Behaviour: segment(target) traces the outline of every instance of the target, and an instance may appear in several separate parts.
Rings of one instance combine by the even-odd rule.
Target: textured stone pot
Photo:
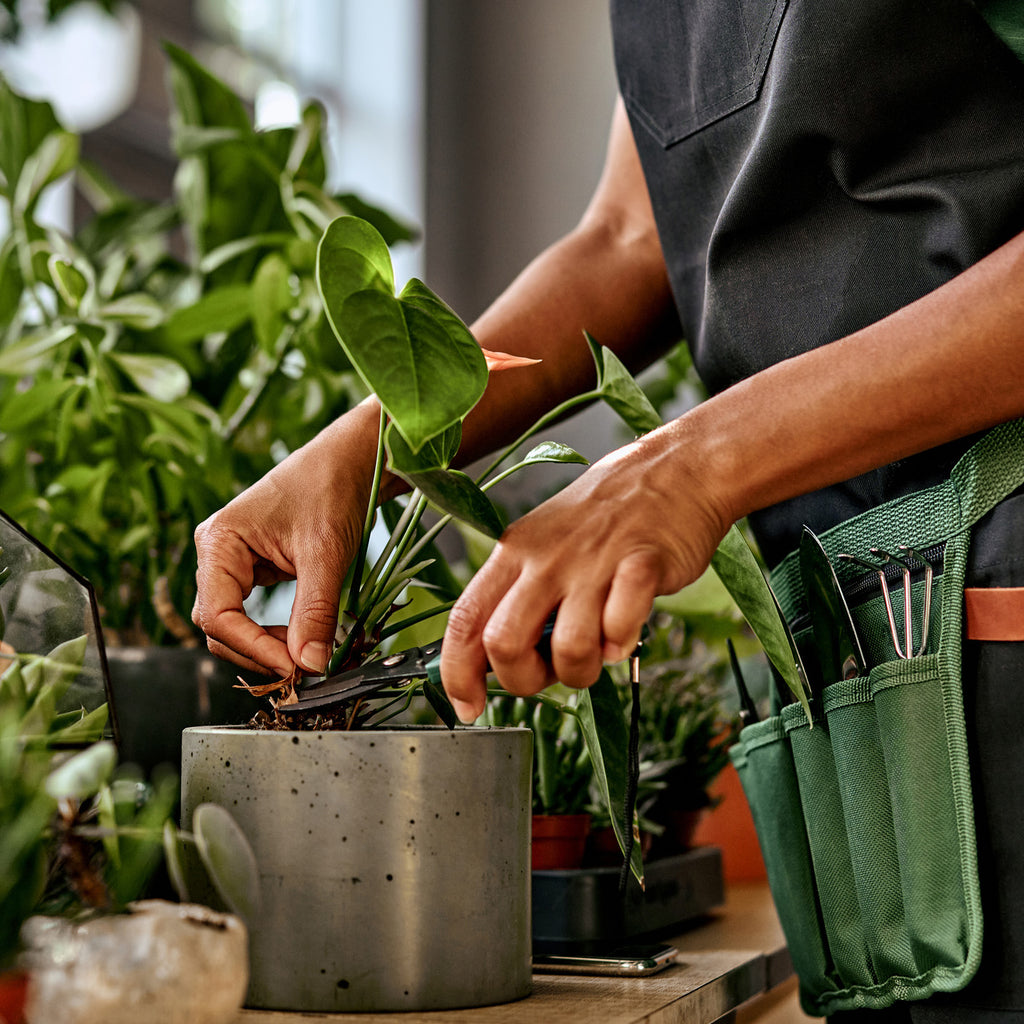
[[[449,1009],[505,1002],[527,996],[531,985],[530,853],[532,733],[525,729],[403,728],[354,732],[272,732],[226,727],[198,727],[183,732],[182,815],[186,822],[199,802],[218,802],[231,812],[252,842],[260,869],[262,904],[259,920],[250,923],[251,976],[248,1005],[267,1008],[319,1011],[368,1011]]]

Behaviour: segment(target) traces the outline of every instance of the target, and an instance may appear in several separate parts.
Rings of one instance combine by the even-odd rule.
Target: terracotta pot
[[[622,865],[623,855],[613,828],[609,825],[596,829],[592,829],[587,840],[585,859],[586,866],[595,867],[610,867]],[[640,847],[645,860],[652,849],[652,836],[647,832],[642,831],[640,835]]]
[[[590,814],[564,815],[536,815],[532,816],[531,870],[575,869],[581,866],[591,823]]]
[[[24,1024],[24,1010],[27,996],[28,982],[28,974],[22,971],[10,970],[0,972],[0,1024]]]

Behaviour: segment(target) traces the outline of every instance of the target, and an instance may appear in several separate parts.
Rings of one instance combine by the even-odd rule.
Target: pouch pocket
[[[974,972],[979,954],[979,922],[970,837],[972,828],[970,802],[964,799],[966,756],[959,720],[949,714],[951,693],[945,692],[939,654],[878,665],[867,678],[842,681],[825,688],[821,703],[825,715],[811,728],[800,705],[785,706],[780,715],[745,728],[732,754],[751,807],[780,920],[800,979],[803,1004],[809,1013],[822,1014],[858,1007],[883,1007],[895,1001],[956,989]]]
[[[760,90],[773,44],[788,0],[717,0],[712,4],[687,0],[614,0],[613,5],[619,85],[625,103],[664,148],[755,100]]]
[[[758,836],[775,904],[794,966],[806,995],[815,998],[834,989],[832,964],[824,934],[811,857],[803,822],[799,790],[791,749],[780,717],[776,716],[745,728],[730,753],[747,797]]]

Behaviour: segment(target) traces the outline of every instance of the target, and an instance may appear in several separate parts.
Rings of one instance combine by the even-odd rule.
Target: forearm
[[[664,429],[664,437],[651,439],[656,446],[668,443],[700,470],[725,525],[754,510],[840,481],[1024,413],[1024,238],[1022,234],[944,286],[889,317],[853,335],[777,365],[720,394]]]

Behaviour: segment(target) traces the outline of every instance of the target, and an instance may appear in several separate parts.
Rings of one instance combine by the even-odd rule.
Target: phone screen
[[[673,946],[662,944],[633,944],[614,946],[600,950],[588,949],[586,953],[579,952],[535,953],[533,957],[533,968],[535,972],[624,976],[642,977],[657,973],[675,962],[678,952]]]

